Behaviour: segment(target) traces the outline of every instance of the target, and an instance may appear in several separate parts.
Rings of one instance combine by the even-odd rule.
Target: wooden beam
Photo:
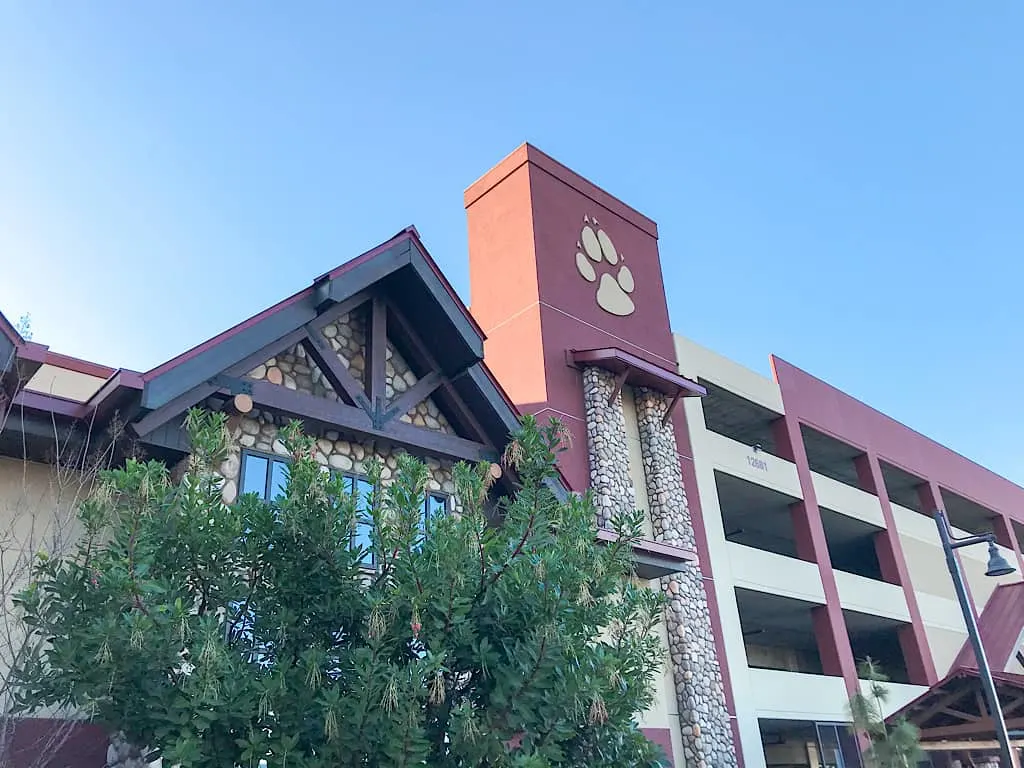
[[[670,402],[662,419],[662,424],[666,425],[670,422],[673,413],[683,393],[683,389],[681,388],[676,391]]]
[[[317,332],[321,330],[328,324],[334,321],[339,317],[352,311],[358,308],[371,299],[370,293],[362,291],[331,306],[306,325]]]
[[[419,368],[418,373],[425,375],[424,372],[441,371],[440,365],[428,347],[399,308],[389,301],[388,308],[394,328],[400,337],[409,347],[409,362]],[[455,389],[451,379],[447,379],[440,388],[461,426],[477,440],[483,442],[490,442],[485,431]]]
[[[996,750],[1000,748],[999,741],[993,740],[961,740],[957,741],[947,740],[920,743],[920,748],[926,752],[941,751],[953,751]],[[1024,747],[1024,740],[1016,739],[1009,742],[1011,747],[1019,748]]]
[[[944,709],[952,705],[971,692],[969,688],[960,688],[957,690],[947,693],[936,701],[931,704],[928,708],[919,713],[911,713],[908,718],[919,727],[924,727],[929,720]]]
[[[1018,695],[1011,701],[1003,705],[1002,709],[1004,717],[1018,711],[1024,704],[1024,696]]]
[[[366,391],[375,410],[382,411],[386,395],[386,361],[387,339],[387,309],[383,299],[374,296],[369,314],[367,334],[366,365]]]
[[[921,729],[921,738],[930,740],[953,737],[964,737],[972,735],[986,736],[994,733],[994,725],[991,718],[986,718],[980,722]],[[1024,727],[1024,718],[1019,717],[1006,720],[1006,727],[1014,729]]]
[[[427,346],[419,336],[409,321],[397,306],[389,302],[387,306],[393,322],[403,339],[410,347],[410,361],[420,368],[419,374],[435,370],[440,370],[440,366]]]
[[[313,422],[327,428],[336,428],[374,438],[380,438],[400,445],[415,453],[471,461],[494,461],[497,457],[496,452],[489,446],[462,438],[422,428],[396,420],[390,422],[382,428],[374,426],[372,419],[363,409],[270,384],[264,381],[254,381],[252,396],[255,404]]]
[[[460,396],[455,388],[454,379],[459,377],[453,377],[453,379],[445,379],[441,389],[445,399],[445,404],[451,408],[455,415],[457,423],[465,428],[472,438],[478,441],[493,444],[486,432],[473,413]],[[462,372],[458,376],[464,376],[468,372]]]
[[[142,437],[180,413],[193,406],[221,388],[211,379],[174,398],[131,425],[136,435]],[[306,335],[305,328],[299,328],[262,347],[225,370],[223,374],[230,376],[243,376],[270,358],[302,341]]]
[[[398,418],[429,397],[437,388],[443,384],[444,379],[440,372],[435,370],[427,374],[399,396],[392,399],[378,422],[378,426],[385,424],[393,419]]]
[[[942,713],[955,717],[968,722],[978,722],[986,718],[951,708],[942,709]]]
[[[346,394],[354,405],[358,406],[368,414],[372,414],[372,407],[362,384],[355,378],[341,361],[327,340],[320,331],[307,326],[303,345],[337,392]]]
[[[613,389],[608,398],[608,404],[612,405],[621,392],[621,390],[631,370],[627,367],[617,374],[614,380],[614,384]]]

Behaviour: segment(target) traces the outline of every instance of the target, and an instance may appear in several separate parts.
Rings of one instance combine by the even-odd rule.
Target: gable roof
[[[458,361],[482,360],[484,334],[430,256],[413,227],[408,227],[387,241],[319,277],[308,287],[250,318],[143,374],[144,386],[142,406],[148,410],[160,407],[274,340],[314,320],[325,306],[343,303],[382,281],[389,281],[396,292],[409,291],[404,300],[424,303],[418,309],[434,321],[447,326],[446,343],[459,342],[449,356],[452,367],[458,367]]]
[[[1005,671],[1020,648],[1018,644],[1024,631],[1024,581],[1015,583],[998,585],[989,598],[978,620],[979,630],[986,655],[992,669],[998,671]],[[964,643],[953,664],[954,668],[959,667],[978,668],[974,653],[969,640]]]
[[[143,438],[205,398],[231,385],[257,389],[264,397],[286,409],[281,398],[289,398],[292,409],[300,405],[293,396],[267,389],[264,384],[238,384],[237,379],[284,347],[307,344],[327,320],[362,305],[371,299],[387,304],[388,316],[397,321],[397,330],[414,340],[422,367],[435,371],[444,388],[437,396],[445,402],[456,404],[466,422],[472,423],[473,441],[450,445],[476,456],[472,444],[498,449],[518,423],[518,413],[483,364],[484,334],[430,255],[411,226],[375,248],[316,278],[307,288],[143,374],[138,416],[133,422],[136,433]],[[305,403],[302,416],[326,424],[338,417],[340,426],[384,437],[367,403],[359,397],[366,414],[348,410],[345,404],[331,406],[332,414],[318,410],[316,403]],[[412,436],[404,425],[395,425],[394,431]],[[347,411],[349,422],[340,419]]]
[[[920,729],[921,742],[934,742],[946,740],[991,740],[995,738],[995,724],[988,712],[982,696],[982,685],[977,668],[954,666],[950,673],[942,680],[886,718],[887,723],[894,723],[904,718]],[[1024,675],[993,671],[992,676],[1007,726],[1012,729],[1024,728]]]

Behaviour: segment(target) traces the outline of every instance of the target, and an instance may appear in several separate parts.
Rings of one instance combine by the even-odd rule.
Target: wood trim
[[[370,293],[364,291],[360,291],[352,296],[335,303],[307,324],[307,328],[311,329],[315,332],[321,331],[325,326],[339,317],[358,308],[371,299]]]
[[[400,417],[414,407],[428,398],[444,382],[444,378],[438,370],[430,372],[398,397],[393,398],[382,415],[378,425],[381,426],[396,418]]]
[[[388,440],[419,453],[470,461],[494,461],[497,457],[495,451],[488,445],[418,427],[396,420],[390,422],[383,428],[375,426],[370,416],[360,408],[276,386],[263,381],[253,381],[253,401],[260,406],[279,411],[330,428],[338,428],[348,431]]]
[[[668,405],[665,413],[662,418],[662,425],[664,426],[669,424],[672,418],[673,413],[679,401],[682,396],[683,390],[679,389],[673,396]]]
[[[428,347],[422,340],[402,311],[391,302],[386,302],[392,321],[393,331],[397,330],[399,338],[409,345],[409,362],[418,367],[420,372],[439,371],[443,374],[439,364]],[[456,425],[462,427],[478,441],[491,444],[486,432],[454,388],[452,378],[445,378],[440,388],[444,396],[445,404],[449,406],[460,423]]]
[[[608,400],[608,405],[612,405],[621,392],[622,388],[625,383],[630,371],[628,368],[625,368],[615,376],[612,392],[610,394]]]
[[[942,709],[942,713],[969,722],[978,722],[986,718],[951,708]]]
[[[920,729],[921,739],[937,739],[950,737],[965,736],[972,734],[987,735],[994,732],[994,724],[991,718],[986,717],[983,721],[956,725]],[[1024,727],[1024,717],[1006,719],[1006,725],[1009,730]]]
[[[202,383],[169,401],[133,424],[132,429],[138,437],[144,436],[177,415],[219,390],[220,386],[207,379]],[[283,350],[290,348],[304,339],[306,333],[305,328],[298,328],[267,344],[222,372],[230,376],[242,376]]]
[[[464,426],[473,439],[492,445],[494,444],[483,427],[455,389],[454,379],[445,379],[442,384],[441,389],[447,399],[446,404],[450,406],[454,412],[460,427]],[[498,407],[505,407],[503,401]],[[458,375],[460,376],[466,375],[468,371]]]
[[[919,726],[923,726],[931,718],[946,708],[951,706],[970,693],[970,689],[961,688],[960,690],[947,693],[921,713],[911,715],[909,719]]]
[[[319,329],[313,329],[306,326],[306,337],[302,343],[337,392],[346,394],[353,404],[359,407],[368,414],[372,414],[372,407],[367,397],[363,386],[350,372],[341,361]]]
[[[375,296],[372,300],[367,331],[366,365],[367,379],[367,393],[374,409],[383,409],[386,393],[386,362],[387,340],[387,307],[382,299]]]

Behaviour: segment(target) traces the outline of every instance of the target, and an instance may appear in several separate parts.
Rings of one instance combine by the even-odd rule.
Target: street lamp
[[[1008,768],[1018,765],[1011,752],[1007,729],[989,664],[982,643],[977,621],[969,601],[965,582],[953,550],[979,543],[988,543],[989,559],[986,576],[1003,576],[1011,573],[1015,570],[1003,557],[996,546],[994,534],[977,535],[961,538],[954,538],[944,510],[936,510],[933,514],[939,533],[947,565],[951,575],[976,660],[988,707],[992,717],[1000,747],[1000,764]]]

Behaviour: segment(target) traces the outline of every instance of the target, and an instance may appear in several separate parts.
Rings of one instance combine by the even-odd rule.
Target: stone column
[[[621,395],[615,392],[615,376],[599,368],[589,367],[583,370],[583,386],[591,485],[598,509],[598,522],[601,527],[608,527],[611,517],[618,511],[636,509],[635,490],[630,476],[628,447]]]
[[[666,619],[686,764],[695,768],[728,768],[737,766],[736,752],[715,643],[707,595],[699,568],[689,566],[684,571],[662,578],[662,589],[668,600]],[[656,540],[696,551],[694,532],[687,501],[672,421],[662,424],[669,403],[663,394],[640,388],[636,393],[636,407],[652,522]]]

